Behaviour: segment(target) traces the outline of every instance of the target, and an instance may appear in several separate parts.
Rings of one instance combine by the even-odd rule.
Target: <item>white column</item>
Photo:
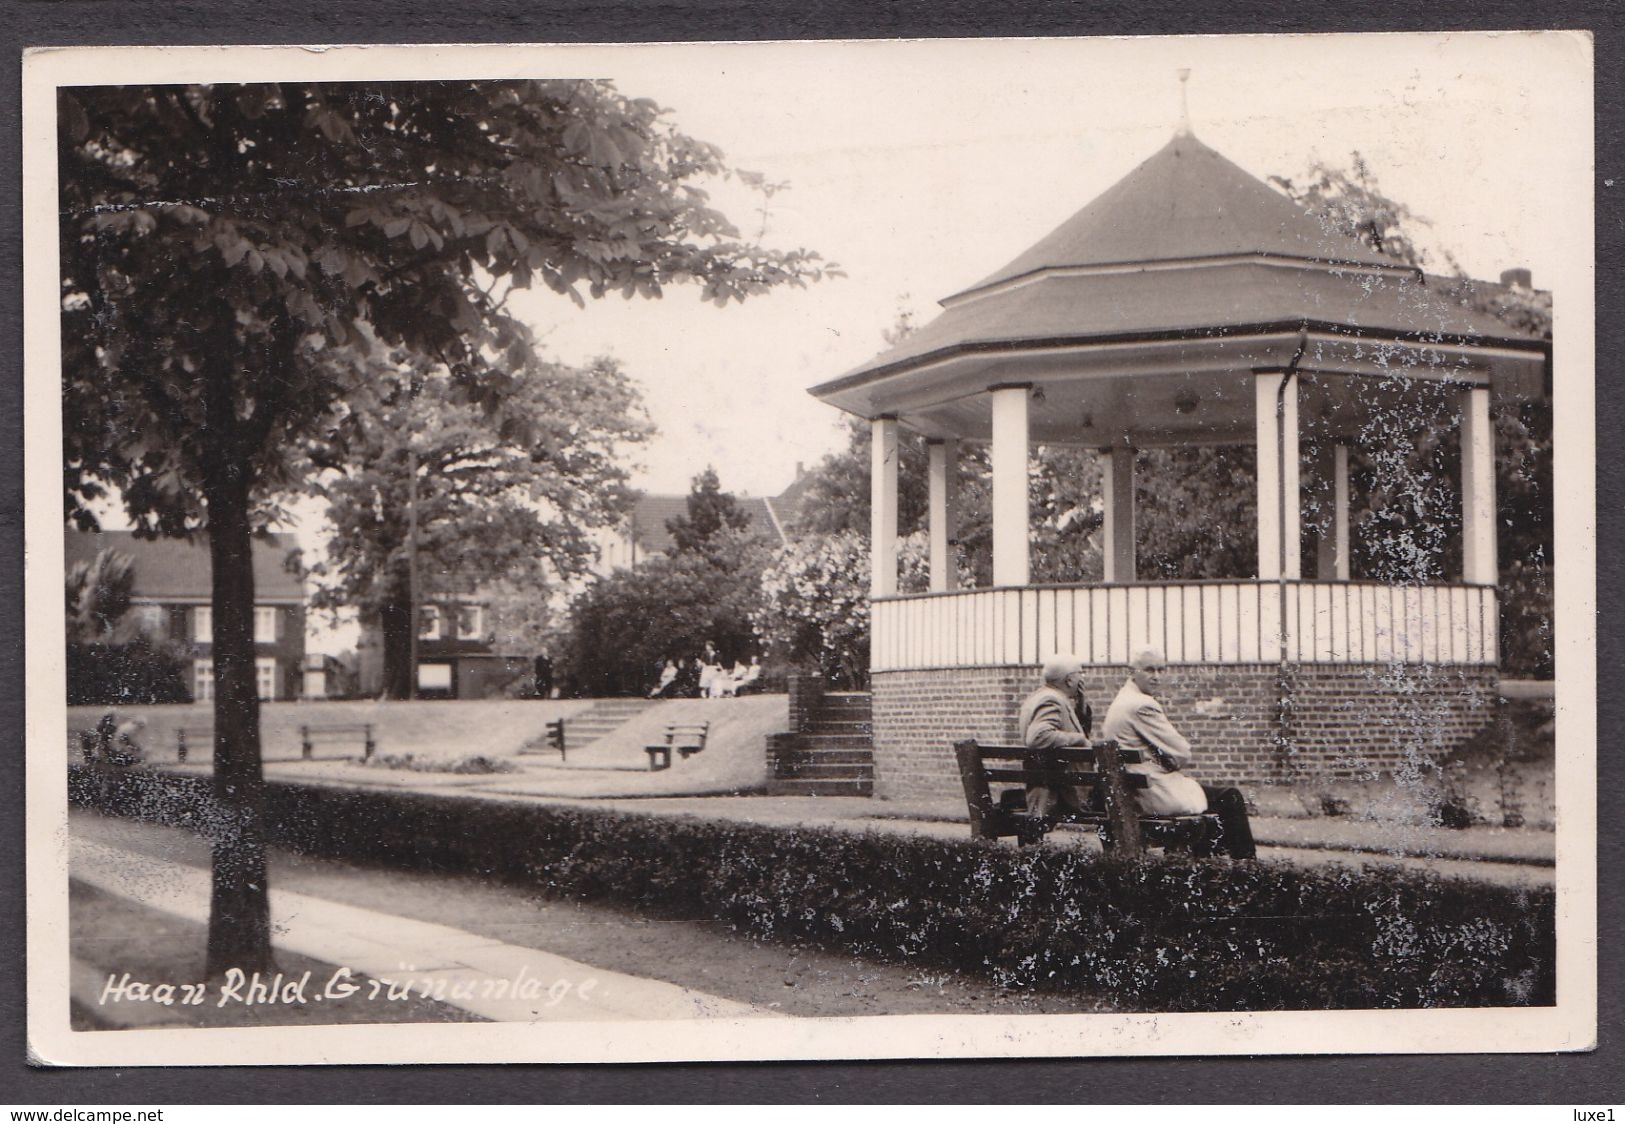
[[[1298,578],[1300,574],[1300,485],[1297,410],[1297,379],[1288,380],[1283,394],[1281,387],[1286,375],[1278,370],[1255,373],[1255,406],[1257,457],[1258,549],[1258,575],[1261,579]],[[1287,544],[1284,572],[1282,565],[1282,540]],[[1283,411],[1278,425],[1277,408]]]
[[[895,594],[897,587],[898,463],[898,432],[896,419],[888,415],[872,419],[871,519],[871,592],[874,597]]]
[[[1465,582],[1494,585],[1498,583],[1498,567],[1495,516],[1494,435],[1489,411],[1490,390],[1476,387],[1462,392],[1460,441],[1462,465],[1463,531],[1463,578]]]
[[[1103,561],[1103,579],[1107,582],[1133,582],[1136,578],[1134,504],[1134,472],[1135,450],[1129,447],[1103,450],[1101,463],[1104,488]]]
[[[1029,582],[1028,527],[1028,400],[1030,387],[1024,385],[991,387],[992,409],[992,452],[993,581],[995,586],[1024,586]]]
[[[1345,582],[1350,580],[1350,548],[1349,525],[1350,498],[1349,481],[1349,447],[1339,442],[1333,449],[1333,565],[1335,580]]]
[[[958,444],[956,440],[934,439],[928,442],[929,500],[929,543],[930,589],[934,592],[952,591],[957,588],[957,576],[953,548],[958,532],[957,464]]]

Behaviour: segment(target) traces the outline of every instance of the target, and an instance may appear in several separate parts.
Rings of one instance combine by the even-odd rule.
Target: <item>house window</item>
[[[419,639],[428,640],[441,640],[442,633],[441,614],[438,606],[420,606],[419,611]]]
[[[262,700],[275,700],[277,696],[276,688],[277,684],[277,659],[265,657],[256,659],[256,677],[258,698]]]
[[[463,605],[458,607],[458,637],[465,639],[484,639],[484,607],[477,605]]]
[[[212,659],[194,659],[193,664],[193,696],[194,702],[208,702],[214,700],[214,676]]]
[[[450,664],[442,663],[425,663],[418,666],[418,687],[421,692],[450,693],[452,685],[452,668]]]
[[[256,607],[254,619],[255,639],[256,643],[274,644],[277,640],[278,610],[274,607]]]
[[[162,606],[156,605],[142,605],[135,608],[135,618],[137,626],[142,634],[150,638],[162,638],[164,634],[164,611]]]
[[[195,643],[212,643],[212,608],[208,606],[199,606],[192,609],[193,623],[192,637]]]

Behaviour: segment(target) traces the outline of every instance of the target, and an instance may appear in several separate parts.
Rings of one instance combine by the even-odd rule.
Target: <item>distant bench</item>
[[[1122,749],[1112,740],[1098,741],[1087,747],[1041,750],[1020,746],[983,744],[967,739],[954,745],[974,836],[990,839],[1014,836],[1022,846],[1036,844],[1059,823],[1094,825],[1107,852],[1126,858],[1140,857],[1146,845],[1187,846],[1217,837],[1217,817],[1212,814],[1173,816],[1140,815],[1133,791],[1149,787],[1146,776],[1125,771],[1121,766],[1141,762],[1139,750]],[[1026,811],[1026,786],[1075,786],[1083,790],[1086,806],[1080,811],[1059,810],[1043,818]],[[993,786],[999,786],[998,799],[994,799]]]
[[[206,725],[196,725],[192,726],[182,726],[177,729],[177,762],[186,763],[191,744],[212,745],[214,734],[213,727]]]
[[[302,757],[307,761],[313,758],[316,741],[359,741],[363,747],[363,760],[370,760],[377,747],[371,723],[336,723],[319,725],[303,725],[299,727]],[[177,759],[180,764],[187,761],[190,748],[196,744],[213,745],[214,727],[207,725],[180,726],[177,730]]]
[[[664,770],[671,766],[671,755],[674,748],[684,759],[704,750],[708,736],[709,725],[708,721],[700,724],[672,724],[665,727],[664,741],[644,746],[650,762],[650,771]]]
[[[371,760],[376,748],[372,723],[334,724],[320,725],[300,725],[302,758],[306,760],[313,759],[314,745],[317,740],[330,741],[336,740],[353,742],[359,740],[363,743],[363,761]]]

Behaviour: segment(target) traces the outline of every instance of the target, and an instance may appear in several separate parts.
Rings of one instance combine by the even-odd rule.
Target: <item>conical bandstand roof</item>
[[[1224,431],[1237,438],[1251,431],[1251,371],[1285,365],[1306,335],[1311,342],[1303,367],[1327,376],[1385,374],[1488,386],[1515,398],[1539,394],[1547,362],[1547,345],[1450,296],[1442,283],[1324,224],[1285,196],[1185,132],[1004,267],[942,302],[945,311],[885,353],[810,393],[860,417],[896,416],[926,435],[982,437],[988,433],[987,388],[1024,382],[1054,390],[1043,423],[1052,427],[1047,439],[1094,440],[1159,428],[1164,439]],[[1175,397],[1188,404],[1192,391],[1212,409],[1171,411]],[[1327,399],[1357,400],[1366,391],[1328,386]]]

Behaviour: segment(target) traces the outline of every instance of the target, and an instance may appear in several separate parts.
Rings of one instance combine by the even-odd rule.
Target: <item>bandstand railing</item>
[[[1124,665],[1140,648],[1158,647],[1171,663],[1395,663],[1494,665],[1497,661],[1497,602],[1494,587],[1479,585],[1394,586],[1367,582],[1208,581],[1173,583],[1002,588],[876,598],[871,605],[871,671],[1038,664],[1049,653],[1069,650],[1094,665]]]

